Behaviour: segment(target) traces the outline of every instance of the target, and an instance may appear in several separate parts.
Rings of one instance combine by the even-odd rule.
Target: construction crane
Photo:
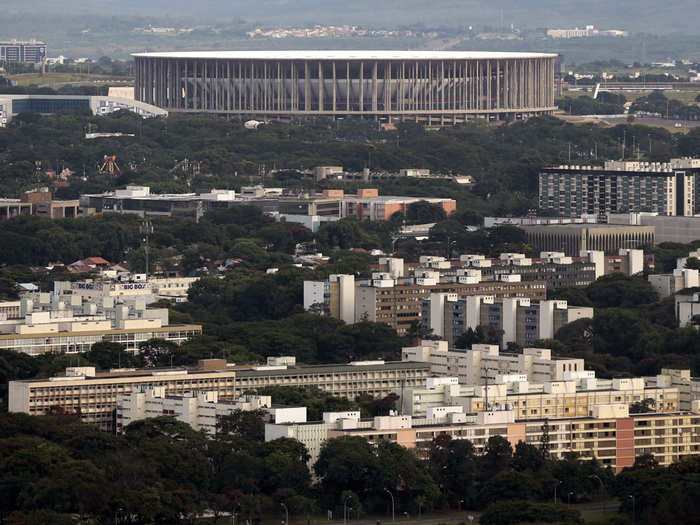
[[[122,172],[118,165],[116,161],[116,155],[104,155],[104,161],[102,165],[98,171],[103,174],[106,173],[113,176],[120,175]]]

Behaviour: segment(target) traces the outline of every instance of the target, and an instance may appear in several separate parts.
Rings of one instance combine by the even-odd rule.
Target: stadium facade
[[[291,118],[312,115],[338,117],[355,115],[385,120],[415,120],[435,124],[456,123],[475,118],[501,119],[546,114],[554,112],[554,86],[555,54],[529,53],[400,51],[267,51],[223,52],[159,52],[134,54],[136,75],[135,98],[173,112],[209,112],[260,118]]]

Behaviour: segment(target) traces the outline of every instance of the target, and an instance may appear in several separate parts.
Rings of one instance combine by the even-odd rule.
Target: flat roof
[[[49,332],[21,334],[13,333],[0,333],[0,340],[30,339],[35,338],[64,337],[71,337],[101,335],[124,334],[151,332],[163,332],[187,330],[201,330],[203,325],[191,324],[172,324],[159,327],[147,327],[123,329],[90,330],[82,331],[67,331]]]
[[[382,364],[360,365],[353,365],[345,363],[341,364],[332,364],[310,365],[273,370],[236,369],[238,378],[245,377],[276,376],[325,373],[346,372],[359,372],[371,370],[382,370],[419,369],[430,370],[430,363],[405,361],[395,361]]]
[[[282,50],[280,51],[181,51],[133,53],[133,57],[166,58],[219,59],[260,60],[454,60],[477,59],[500,59],[553,58],[559,55],[547,53],[507,52],[461,51],[418,51],[396,50]]]

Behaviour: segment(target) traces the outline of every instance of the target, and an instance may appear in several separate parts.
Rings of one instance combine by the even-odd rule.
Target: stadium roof
[[[268,60],[451,60],[484,59],[550,58],[558,56],[556,54],[544,53],[463,51],[401,51],[379,50],[285,50],[281,51],[186,51],[133,53],[134,57],[212,59],[236,59],[243,60],[247,59]]]

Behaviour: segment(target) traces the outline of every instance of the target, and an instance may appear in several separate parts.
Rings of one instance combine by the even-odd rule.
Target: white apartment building
[[[540,339],[552,339],[559,328],[571,322],[584,318],[593,318],[594,308],[569,306],[566,300],[542,300],[536,303],[527,297],[505,298],[497,303],[494,296],[474,296],[460,297],[454,293],[435,293],[424,299],[421,320],[423,326],[432,330],[433,335],[446,339],[449,345],[453,346],[456,339],[469,329],[476,330],[479,326],[487,325],[503,332],[501,347],[505,348],[511,341],[525,347]]]
[[[583,459],[597,458],[605,466],[609,466],[616,472],[633,465],[636,457],[651,453],[661,465],[668,465],[686,457],[700,455],[698,440],[700,436],[700,403],[696,402],[690,411],[630,414],[626,403],[595,404],[591,414],[583,417],[542,418],[527,420],[519,420],[513,410],[496,410],[480,412],[474,416],[454,411],[434,411],[437,418],[419,418],[403,415],[393,415],[364,420],[357,418],[338,419],[330,423],[325,421],[270,426],[266,431],[266,441],[282,437],[293,437],[306,445],[312,457],[310,463],[315,462],[325,440],[343,436],[357,436],[374,445],[386,441],[398,444],[414,451],[420,457],[425,458],[434,438],[443,434],[455,439],[467,439],[473,444],[478,455],[483,453],[490,437],[498,435],[508,440],[513,448],[521,441],[538,447],[544,445],[543,436],[546,430],[548,436],[546,445],[550,456],[561,459],[568,453],[575,452]]]
[[[150,388],[164,387],[166,394],[183,395],[187,392],[198,391],[216,391],[219,396],[233,399],[236,394],[236,372],[226,366],[225,360],[202,360],[196,368],[188,369],[181,368],[163,369],[117,369],[106,372],[96,372],[95,367],[68,367],[64,376],[57,376],[45,379],[10,381],[8,389],[8,411],[35,415],[44,415],[53,409],[59,408],[68,414],[78,414],[83,422],[94,424],[105,430],[113,431],[115,427],[115,414],[118,396]]]
[[[201,334],[201,325],[169,325],[168,308],[147,309],[144,299],[106,297],[96,301],[85,301],[79,296],[68,296],[68,302],[55,294],[38,293],[27,295],[20,300],[19,317],[0,319],[0,348],[35,355],[51,352],[76,353],[89,351],[94,343],[105,341],[122,343],[128,351],[137,351],[139,344],[150,339],[161,338],[179,344],[192,337]]]
[[[432,344],[423,344],[417,349],[408,348],[405,354],[406,360],[423,359],[421,362],[431,363],[431,370],[435,367],[445,371],[446,376],[457,377],[460,384],[469,385],[494,384],[499,376],[515,374],[526,376],[528,381],[536,382],[553,381],[563,381],[567,372],[584,372],[584,360],[577,358],[567,358],[551,357],[551,349],[533,348],[525,348],[522,354],[500,353],[498,345],[482,344],[472,345],[472,349],[444,351],[444,346]],[[444,359],[445,365],[441,365]]]
[[[428,380],[425,387],[403,389],[401,393],[400,413],[417,417],[429,417],[432,409],[457,406],[466,414],[490,410],[511,409],[519,420],[527,420],[557,417],[591,417],[595,405],[622,403],[627,405],[649,399],[653,400],[656,412],[674,412],[680,410],[679,388],[669,381],[653,378],[596,379],[593,371],[567,373],[563,381],[530,382],[525,375],[515,374],[496,377],[496,383],[485,385],[465,385],[454,382],[435,383]]]
[[[145,274],[120,274],[115,271],[106,270],[102,272],[103,278],[99,280],[70,281],[54,281],[54,295],[58,295],[62,301],[71,301],[73,297],[80,297],[84,301],[95,301],[107,298],[142,298],[148,304],[164,299],[179,302],[186,301],[190,286],[200,278],[196,277],[167,277],[159,278],[153,277],[147,278]]]
[[[679,293],[675,295],[675,310],[676,318],[679,327],[698,326],[693,320],[694,316],[700,315],[700,293],[696,292],[692,292],[690,293]]]
[[[262,410],[266,412],[268,420],[274,424],[306,422],[306,407],[284,407],[272,405],[271,396],[245,395],[235,400],[220,400],[217,391],[193,391],[182,394],[168,394],[165,387],[142,388],[141,390],[117,395],[116,426],[117,433],[121,433],[126,426],[135,421],[160,416],[169,416],[188,424],[195,430],[202,430],[211,435],[216,434],[218,420],[237,411]]]
[[[700,271],[691,269],[674,269],[671,274],[652,274],[648,276],[648,280],[652,287],[658,294],[660,298],[665,298],[687,288],[694,288],[700,286]]]

